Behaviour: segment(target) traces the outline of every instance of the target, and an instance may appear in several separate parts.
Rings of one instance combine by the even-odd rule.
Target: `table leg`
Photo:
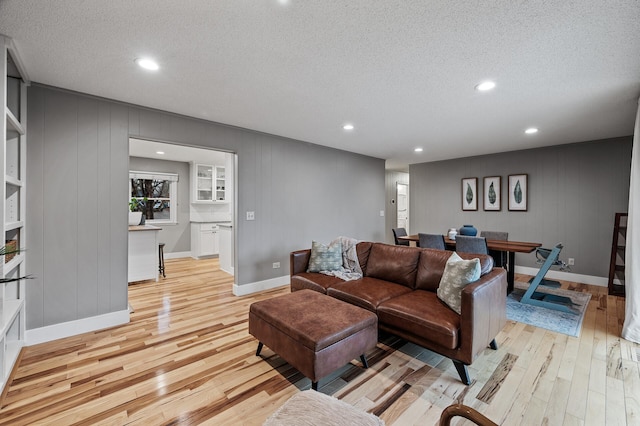
[[[507,281],[508,285],[507,290],[507,294],[510,294],[514,290],[515,270],[515,252],[511,251],[508,254],[508,262]]]

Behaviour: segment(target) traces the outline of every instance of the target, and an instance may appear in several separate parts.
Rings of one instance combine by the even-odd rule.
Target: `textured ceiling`
[[[387,168],[399,168],[406,164],[627,135],[632,134],[640,87],[640,2],[636,0],[604,1],[583,0],[529,1],[323,0],[291,0],[284,6],[280,0],[134,0],[0,0],[0,33],[12,37],[32,81],[387,159]],[[162,68],[153,74],[137,67],[133,60],[141,55],[155,58]],[[473,86],[486,79],[496,80],[497,88],[489,93],[476,93]],[[538,135],[526,136],[522,131],[532,125],[540,128]],[[341,130],[345,121],[355,124],[354,132]],[[417,145],[425,149],[420,155],[412,151]]]

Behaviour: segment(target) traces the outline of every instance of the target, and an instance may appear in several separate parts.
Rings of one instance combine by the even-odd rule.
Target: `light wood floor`
[[[289,292],[287,288],[244,297],[232,296],[232,278],[218,269],[217,260],[167,260],[168,277],[160,282],[141,282],[130,286],[130,302],[135,310],[127,325],[26,348],[0,408],[0,424],[20,425],[24,424],[85,425],[163,424],[258,425],[290,397],[311,383],[266,347],[262,351],[267,360],[255,356],[257,341],[247,333],[248,306],[253,302]],[[383,336],[376,349],[369,353],[370,368],[364,371],[357,359],[321,383],[319,390],[380,416],[389,425],[435,425],[443,408],[457,401],[474,407],[501,425],[640,425],[640,347],[619,338],[624,314],[624,299],[605,295],[607,289],[564,282],[564,287],[593,293],[579,339],[510,321],[497,338],[499,350],[487,350],[469,369],[474,383],[466,387],[459,380],[450,360],[391,336]]]

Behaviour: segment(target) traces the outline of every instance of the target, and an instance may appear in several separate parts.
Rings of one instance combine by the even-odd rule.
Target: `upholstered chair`
[[[498,231],[482,231],[480,235],[482,237],[484,237],[488,240],[497,240],[504,241],[508,240],[508,232]],[[498,267],[506,267],[507,263],[507,253],[504,251],[489,250],[489,254],[494,258],[495,264]]]
[[[419,233],[419,247],[426,248],[432,248],[436,249],[445,250],[445,243],[444,236],[440,234],[433,234]]]
[[[485,237],[477,237],[465,236],[458,235],[456,238],[456,252],[465,253],[484,254],[488,254],[488,250],[486,241]]]
[[[409,241],[406,241],[398,240],[398,237],[404,236],[408,236],[405,228],[394,228],[392,229],[393,233],[395,242],[396,245],[409,246]]]

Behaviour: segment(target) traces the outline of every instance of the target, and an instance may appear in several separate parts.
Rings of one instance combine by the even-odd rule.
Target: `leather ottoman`
[[[256,354],[258,357],[264,344],[312,381],[312,388],[317,391],[317,383],[320,378],[324,377],[359,356],[364,366],[368,367],[364,353],[376,346],[378,333],[377,315],[364,309],[311,290],[301,290],[296,292],[254,303],[250,306],[249,319],[249,331],[259,342]]]

